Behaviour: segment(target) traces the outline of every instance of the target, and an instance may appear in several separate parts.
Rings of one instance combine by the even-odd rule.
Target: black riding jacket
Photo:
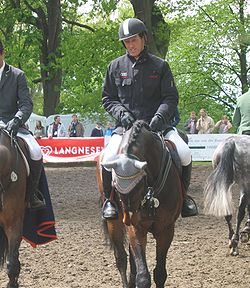
[[[113,116],[117,121],[118,126],[120,126],[120,120],[124,113],[124,111],[128,111],[138,120],[143,120],[149,123],[153,116],[157,113],[163,116],[166,125],[167,125],[175,112],[178,102],[178,94],[169,65],[162,59],[151,54],[145,49],[137,60],[128,54],[128,53],[112,61],[109,66],[105,78],[102,96],[102,103],[107,112]]]

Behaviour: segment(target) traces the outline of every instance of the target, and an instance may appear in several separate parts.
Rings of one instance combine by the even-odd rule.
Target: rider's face
[[[143,51],[145,42],[144,37],[140,37],[139,35],[136,35],[128,39],[124,40],[123,41],[125,46],[127,50],[130,55],[136,58],[138,58],[141,52]]]

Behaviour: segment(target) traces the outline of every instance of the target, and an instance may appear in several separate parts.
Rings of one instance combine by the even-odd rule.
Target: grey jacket
[[[149,123],[155,113],[161,114],[167,124],[175,113],[178,102],[178,94],[169,65],[163,60],[149,53],[145,49],[137,60],[128,54],[128,53],[112,61],[109,65],[104,83],[102,95],[102,102],[105,110],[115,118],[119,127],[120,121],[125,111],[129,111],[133,115],[135,119],[144,120]]]
[[[22,120],[22,123],[25,123],[28,119],[33,109],[33,104],[30,95],[25,76],[23,71],[5,63],[4,71],[3,72],[0,83],[0,122],[1,120],[6,123],[16,116]]]

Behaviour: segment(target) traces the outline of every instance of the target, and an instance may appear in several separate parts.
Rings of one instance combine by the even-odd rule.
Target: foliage
[[[95,34],[89,31],[78,29],[77,27],[72,31],[68,30],[64,35],[62,48],[63,54],[62,65],[64,73],[64,79],[62,89],[61,101],[58,107],[58,112],[68,113],[75,112],[79,112],[83,114],[95,112],[104,113],[103,109],[101,105],[101,89],[108,63],[115,58],[124,53],[124,49],[117,39],[118,24],[110,20],[105,23],[100,23],[95,25]]]
[[[202,0],[193,1],[185,0],[158,0],[156,3],[167,24],[152,32],[157,39],[158,47],[163,46],[169,39],[169,27],[171,32],[170,47],[167,57],[175,77],[180,96],[180,109],[183,122],[189,115],[191,110],[199,111],[201,107],[205,107],[214,119],[220,119],[222,114],[232,114],[233,108],[236,98],[246,88],[243,80],[249,62],[244,63],[244,53],[249,56],[249,49],[250,41],[249,37],[250,17],[246,11],[247,0],[211,0],[209,4],[204,4]],[[63,71],[63,78],[60,102],[56,109],[56,113],[66,113],[79,112],[83,114],[104,114],[101,103],[101,89],[107,66],[111,60],[124,53],[124,48],[117,40],[117,32],[121,20],[135,15],[130,0],[117,1],[119,0],[106,1],[94,0],[92,9],[86,13],[79,8],[88,0],[65,0],[60,2],[63,21],[63,30],[61,36],[61,45],[60,49],[62,56],[56,63]],[[1,23],[0,36],[6,45],[6,61],[24,70],[26,74],[35,104],[35,113],[42,113],[43,102],[42,87],[39,81],[41,68],[45,68],[40,63],[42,33],[31,23],[37,19],[24,3],[43,7],[46,1],[23,0],[19,1],[3,0],[0,9],[0,19]],[[244,3],[243,18],[239,7],[239,3]],[[13,9],[12,3],[20,3],[20,9]],[[95,30],[87,29],[86,25],[91,27]],[[160,53],[164,54],[167,51],[163,49]]]
[[[239,10],[239,0],[225,0],[221,1],[214,1],[208,5],[198,7],[196,14],[183,17],[183,13],[171,22],[172,32],[170,51],[168,57],[175,75],[175,77],[180,95],[180,109],[187,118],[191,110],[198,112],[200,108],[204,107],[214,119],[220,119],[223,114],[232,114],[233,109],[237,96],[241,95],[242,91],[242,73],[240,64],[242,59],[241,48],[240,37],[246,33],[249,26],[249,15],[244,14],[244,22],[241,21]],[[250,50],[248,42],[246,52]]]

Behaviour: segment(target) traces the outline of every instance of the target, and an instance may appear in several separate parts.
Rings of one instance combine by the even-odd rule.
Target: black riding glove
[[[13,136],[16,136],[20,127],[22,123],[21,119],[17,117],[15,117],[9,121],[6,126],[6,130]]]
[[[135,121],[134,117],[130,114],[132,113],[126,112],[124,112],[124,114],[121,118],[121,123],[123,127],[127,130],[132,127],[132,126]]]
[[[157,132],[162,130],[163,128],[164,121],[163,117],[159,114],[156,114],[151,120],[150,124],[149,125],[152,131]]]

